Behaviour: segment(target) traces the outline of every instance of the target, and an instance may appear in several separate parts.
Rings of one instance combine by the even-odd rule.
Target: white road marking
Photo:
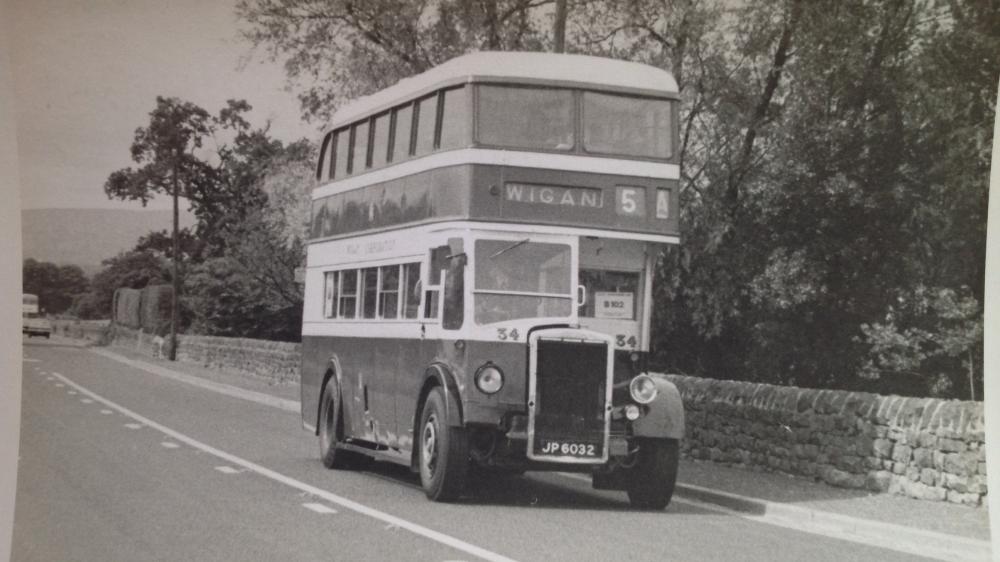
[[[313,511],[320,514],[336,514],[337,511],[323,504],[317,503],[303,503],[302,506]]]
[[[240,471],[229,466],[216,466],[215,470],[225,474],[238,474]]]
[[[179,445],[176,443],[165,441],[166,442],[161,442],[161,446],[165,448],[172,449],[179,448]]]
[[[63,383],[56,383],[55,387],[59,387],[61,388],[65,386]]]
[[[113,410],[103,409],[99,412],[102,414],[109,415],[113,413]]]
[[[86,398],[82,398],[80,401],[85,404],[89,404],[93,403],[93,400]]]
[[[129,424],[124,424],[126,428],[133,429],[139,429],[143,426],[141,424],[133,423],[127,423]]]
[[[49,381],[53,381],[56,380],[52,377],[47,377],[46,380]]]
[[[384,512],[303,482],[211,446],[142,416],[85,388],[62,375],[58,375],[60,379],[97,401],[180,442],[213,455],[232,464],[238,465],[265,477],[342,507],[399,527],[412,533],[491,562],[514,562],[509,558],[454,537]]]
[[[33,358],[25,357],[23,358],[23,362],[31,363],[36,362],[40,362],[41,360]]]
[[[69,390],[68,393],[70,395],[76,395],[77,393],[77,392],[73,390]]]
[[[279,398],[274,396],[212,381],[176,372],[169,369],[142,361],[130,359],[113,352],[102,349],[93,349],[92,352],[147,372],[166,378],[182,382],[229,396],[235,397],[292,412],[299,413],[300,409],[298,401]]]

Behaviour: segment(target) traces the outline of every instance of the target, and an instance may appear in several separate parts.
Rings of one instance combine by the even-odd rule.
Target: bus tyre
[[[641,509],[662,510],[670,503],[675,487],[679,458],[679,445],[676,439],[667,439],[643,438],[638,440],[638,458],[634,467],[630,469],[628,476],[627,493],[632,507]]]
[[[440,387],[435,387],[429,394],[423,407],[419,432],[419,469],[422,485],[428,498],[434,501],[446,502],[458,499],[464,488],[469,469],[469,450],[468,437],[464,428],[448,426],[446,418],[445,397]]]
[[[324,466],[331,469],[346,469],[353,468],[358,465],[357,453],[343,450],[338,447],[338,436],[342,431],[342,424],[339,399],[335,380],[331,378],[327,383],[324,389],[320,407],[319,433],[320,456]]]

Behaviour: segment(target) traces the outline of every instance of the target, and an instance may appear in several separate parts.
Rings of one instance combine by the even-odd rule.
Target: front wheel
[[[627,493],[632,506],[641,509],[663,510],[670,502],[675,488],[679,458],[679,442],[674,439],[661,439],[646,438],[637,440],[638,447],[636,464],[628,473]]]
[[[343,427],[339,396],[335,380],[331,378],[324,388],[320,407],[319,434],[320,456],[324,466],[331,469],[346,469],[353,468],[359,464],[359,456],[356,452],[343,450],[338,447],[338,440],[342,437]]]
[[[446,502],[455,500],[460,496],[464,488],[469,469],[468,437],[463,427],[451,427],[447,424],[444,394],[439,387],[431,390],[422,411],[419,438],[419,468],[422,485],[428,498],[434,501]]]

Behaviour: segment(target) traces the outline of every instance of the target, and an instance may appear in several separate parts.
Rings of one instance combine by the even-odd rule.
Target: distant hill
[[[172,228],[172,213],[168,210],[57,209],[24,209],[22,213],[22,250],[24,259],[31,258],[63,265],[72,264],[80,266],[89,276],[101,269],[101,261],[134,247],[138,239],[149,232]],[[182,210],[180,224],[182,228],[194,224],[194,217]]]

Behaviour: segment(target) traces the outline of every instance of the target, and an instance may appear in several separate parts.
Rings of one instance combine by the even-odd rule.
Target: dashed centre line
[[[112,410],[104,409],[103,408],[100,412],[101,414],[108,415],[112,414],[113,412]]]
[[[320,514],[334,514],[339,513],[334,509],[329,507],[323,504],[317,503],[303,503],[302,506],[313,511]]]
[[[240,471],[229,466],[218,466],[213,469],[224,474],[238,474]]]
[[[125,425],[136,430],[145,425],[195,449],[208,453],[230,463],[320,499],[402,529],[444,545],[491,562],[513,562],[512,559],[446,534],[368,506],[290,477],[250,461],[226,452],[158,423],[95,393],[64,376],[56,374],[62,381],[95,400],[139,422]]]
[[[160,443],[162,447],[170,449],[175,449],[180,447],[181,446],[176,443],[167,441]]]
[[[137,423],[126,423],[128,424],[124,424],[124,426],[130,429],[139,429],[143,426],[142,425]]]
[[[86,398],[84,398],[80,400],[80,402],[85,404],[89,404],[93,403],[93,400]]]

